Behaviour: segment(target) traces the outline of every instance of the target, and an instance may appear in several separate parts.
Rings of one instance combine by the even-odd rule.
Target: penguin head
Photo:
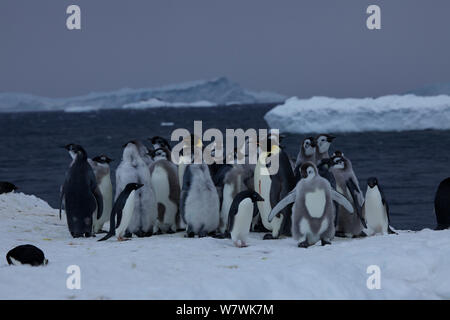
[[[300,172],[302,179],[310,180],[311,179],[315,176],[317,175],[317,167],[311,162],[306,162],[300,166]]]
[[[367,182],[368,186],[372,189],[377,186],[378,186],[378,181],[376,177],[371,177],[369,178],[368,178]]]
[[[157,149],[163,147],[167,148],[167,149],[171,150],[171,147],[169,143],[165,138],[158,136],[152,136],[154,137],[150,138],[149,139],[155,149]]]
[[[253,203],[254,203],[258,201],[264,201],[264,200],[257,192],[253,192],[250,197]]]
[[[149,151],[149,155],[151,156],[154,161],[162,159],[169,160],[169,156],[167,152],[167,149],[161,147],[154,150]]]
[[[319,152],[322,153],[327,152],[331,144],[331,142],[337,137],[327,134],[319,134],[316,139],[318,148],[319,148]]]
[[[144,186],[144,184],[136,183],[131,183],[127,184],[125,188],[128,190],[133,191],[133,190],[137,190]]]
[[[344,153],[338,150],[337,150],[332,154],[332,158],[335,157],[343,157],[344,155]]]
[[[102,155],[94,157],[92,160],[98,163],[104,164],[108,164],[114,160],[112,159],[107,156],[103,154]]]
[[[317,146],[316,141],[314,137],[308,137],[303,140],[303,142],[302,146],[306,155],[309,156],[313,155],[315,152],[316,144]]]
[[[80,145],[76,144],[72,144],[71,149],[69,152],[69,153],[73,153],[75,156],[79,156],[83,159],[87,159],[87,154],[83,147]]]
[[[343,156],[333,156],[331,159],[331,166],[336,169],[345,169],[346,165],[346,164],[345,160]]]
[[[5,193],[13,192],[14,191],[18,189],[19,188],[12,183],[8,182],[4,181],[6,182],[0,182],[0,187],[3,191]]]

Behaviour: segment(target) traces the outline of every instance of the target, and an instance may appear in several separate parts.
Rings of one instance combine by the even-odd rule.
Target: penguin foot
[[[127,238],[119,236],[118,239],[118,241],[127,241],[132,239],[128,238]]]
[[[245,242],[241,241],[237,240],[239,241],[234,241],[234,245],[239,248],[241,248],[248,247],[248,246]]]
[[[127,231],[124,233],[124,237],[127,238],[132,238],[132,233]]]
[[[169,230],[168,229],[166,233],[169,234],[173,234],[176,232],[174,230],[170,229]]]
[[[279,238],[273,237],[274,236],[270,233],[264,235],[263,240],[274,240]]]
[[[194,232],[189,232],[187,233],[186,233],[185,237],[188,238],[194,238],[195,234]]]
[[[205,231],[201,231],[198,233],[198,237],[201,238],[205,237],[209,234]]]
[[[90,232],[85,232],[84,235],[84,237],[88,238],[92,236],[92,233]]]
[[[396,233],[396,232],[392,230],[390,226],[388,226],[388,234],[393,234],[398,235],[398,233]]]
[[[327,245],[331,245],[331,242],[326,240],[321,239],[321,245],[323,246]]]
[[[360,238],[367,237],[367,234],[362,231],[361,232],[359,235],[353,235],[352,239],[353,238]]]
[[[308,248],[309,246],[309,244],[307,240],[306,239],[305,241],[298,243],[298,247],[301,248]]]

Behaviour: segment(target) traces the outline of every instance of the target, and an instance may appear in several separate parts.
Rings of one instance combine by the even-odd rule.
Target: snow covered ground
[[[281,131],[294,133],[351,132],[380,131],[400,131],[433,129],[440,130],[450,130],[450,96],[444,95],[428,97],[423,97],[412,95],[393,95],[376,98],[368,98],[358,99],[354,98],[342,99],[323,97],[315,97],[308,99],[301,99],[294,97],[287,100],[281,105],[276,106],[265,115],[265,119],[271,128],[280,128]]]
[[[105,242],[98,242],[94,239],[71,239],[64,220],[57,219],[58,212],[36,197],[22,194],[0,195],[0,299],[240,299],[450,299],[450,244],[450,230],[440,231],[425,230],[418,232],[401,231],[399,235],[381,236],[352,240],[336,239],[331,246],[300,249],[292,239],[261,241],[263,234],[252,234],[248,248],[239,249],[232,246],[231,241],[211,238],[195,239],[184,239],[182,233],[158,236],[122,242],[111,239]],[[43,250],[50,263],[46,267],[8,266],[5,257],[7,251],[19,244],[32,243]],[[81,270],[81,290],[70,290],[66,288],[67,268],[71,265],[78,265]],[[379,265],[381,272],[381,290],[369,290],[365,284],[369,276],[366,272],[369,265]]]

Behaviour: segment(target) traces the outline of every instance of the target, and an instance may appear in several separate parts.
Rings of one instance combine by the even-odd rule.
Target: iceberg
[[[159,107],[172,107],[195,106],[203,107],[226,106],[231,102],[241,104],[280,103],[287,98],[276,93],[266,92],[256,92],[245,89],[224,77],[214,79],[190,82],[154,88],[134,89],[126,88],[115,91],[91,93],[86,95],[68,98],[50,98],[21,93],[0,93],[0,112],[58,111],[75,112],[86,112],[104,109],[141,109]]]
[[[425,97],[413,95],[391,95],[377,98],[364,98],[360,99],[354,98],[340,99],[325,97],[315,97],[308,99],[301,99],[293,97],[272,109],[265,115],[265,119],[271,128],[278,128],[283,132],[297,133],[344,132],[389,131],[406,131],[431,129],[440,130],[450,130],[450,96],[444,95]]]

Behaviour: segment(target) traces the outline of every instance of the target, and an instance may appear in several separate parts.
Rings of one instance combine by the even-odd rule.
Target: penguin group
[[[257,143],[257,164],[249,164],[251,138],[247,138],[229,154],[225,154],[222,161],[211,164],[193,162],[195,156],[205,151],[201,138],[193,134],[185,136],[182,141],[183,151],[177,164],[171,161],[171,145],[164,137],[156,136],[148,139],[149,145],[139,140],[130,140],[122,146],[122,158],[115,172],[115,192],[113,197],[110,163],[114,160],[103,154],[90,159],[83,147],[73,143],[64,146],[70,155],[71,160],[61,192],[60,212],[64,206],[69,231],[73,237],[89,237],[99,233],[107,233],[98,241],[103,241],[115,236],[121,241],[130,239],[134,236],[143,237],[166,233],[184,232],[187,238],[212,236],[218,238],[231,238],[235,247],[246,247],[249,232],[263,232],[263,240],[272,240],[284,237],[293,237],[300,247],[306,248],[320,241],[322,245],[330,244],[335,236],[352,238],[394,233],[389,224],[389,206],[377,178],[369,177],[365,197],[360,187],[350,160],[340,151],[336,150],[330,155],[330,148],[335,137],[328,134],[307,137],[300,143],[297,158],[291,158],[281,143],[283,136],[270,130],[268,136],[260,137]],[[269,173],[273,157],[277,157],[278,165],[276,172]],[[102,230],[106,222],[109,222],[109,231]]]

